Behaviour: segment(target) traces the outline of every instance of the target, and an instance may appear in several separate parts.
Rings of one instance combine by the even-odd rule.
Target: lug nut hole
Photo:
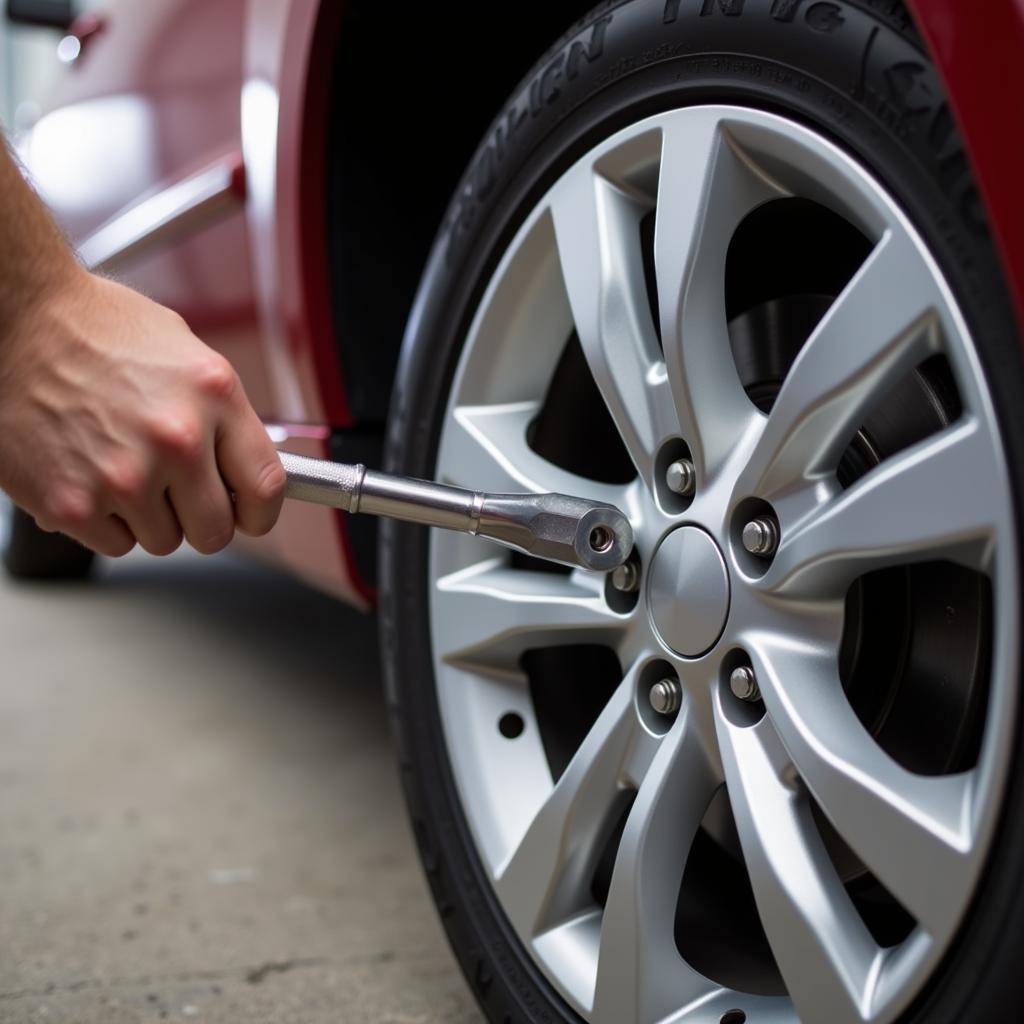
[[[723,1014],[720,1019],[720,1024],[745,1024],[747,1018],[744,1011],[737,1009],[732,1009]]]
[[[513,739],[517,738],[524,732],[525,726],[523,718],[518,713],[510,712],[503,715],[499,720],[498,727],[501,735],[508,739]]]
[[[614,541],[614,535],[608,527],[602,526],[596,526],[591,531],[589,538],[590,545],[593,550],[600,553],[610,549]]]

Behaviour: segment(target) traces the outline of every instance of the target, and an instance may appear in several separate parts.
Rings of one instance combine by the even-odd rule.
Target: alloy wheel
[[[462,808],[497,900],[526,950],[569,1005],[586,1021],[890,1021],[912,1001],[953,941],[986,860],[1011,750],[1019,586],[1010,488],[997,422],[969,332],[924,242],[875,178],[821,135],[782,117],[743,108],[702,106],[659,114],[615,134],[570,168],[525,219],[487,287],[456,370],[437,456],[438,479],[489,490],[565,491],[611,502],[628,512],[637,538],[631,572],[617,578],[552,570],[470,538],[439,534],[431,540],[430,616],[441,719]],[[773,264],[773,237],[800,220],[810,255],[791,278]],[[795,279],[828,263],[835,287]],[[944,638],[954,645],[945,667],[927,665]]]

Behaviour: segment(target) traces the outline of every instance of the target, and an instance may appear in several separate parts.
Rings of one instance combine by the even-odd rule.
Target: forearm
[[[0,336],[5,335],[27,311],[37,306],[48,293],[58,288],[81,269],[73,253],[43,204],[24,178],[18,165],[0,135]]]

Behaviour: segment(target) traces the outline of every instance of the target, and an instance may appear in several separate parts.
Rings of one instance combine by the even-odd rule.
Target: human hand
[[[73,267],[53,286],[33,298],[0,332],[0,487],[45,530],[64,532],[92,549],[111,556],[125,555],[137,542],[152,554],[167,554],[179,547],[183,534],[197,551],[212,554],[228,544],[236,529],[256,536],[271,529],[280,511],[286,479],[279,458],[230,364],[196,338],[178,315],[130,289]]]

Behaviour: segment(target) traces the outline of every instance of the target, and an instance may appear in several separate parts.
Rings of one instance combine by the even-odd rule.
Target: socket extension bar
[[[351,465],[279,452],[288,480],[285,497],[342,509],[348,512],[375,515],[484,537],[533,556],[598,572],[610,572],[628,560],[633,547],[633,533],[627,517],[617,508],[605,503],[557,493],[487,493],[372,471],[361,464]]]

